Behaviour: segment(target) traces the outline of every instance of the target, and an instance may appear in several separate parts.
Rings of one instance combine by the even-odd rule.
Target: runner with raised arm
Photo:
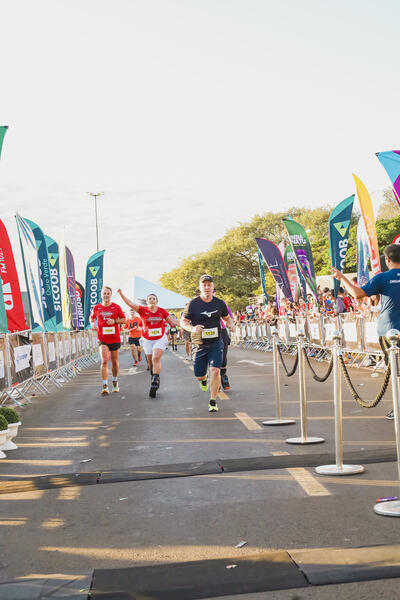
[[[101,359],[101,372],[103,383],[102,390],[102,394],[109,395],[108,380],[108,365],[109,359],[111,356],[112,370],[112,380],[113,392],[119,392],[118,380],[119,364],[119,349],[121,345],[120,338],[119,325],[125,323],[126,319],[121,307],[118,304],[111,302],[112,289],[107,286],[103,286],[101,293],[102,302],[95,305],[92,310],[89,320],[92,325],[92,329],[97,329],[97,334],[99,346],[99,351]]]
[[[186,305],[181,318],[181,327],[190,333],[193,345],[194,369],[194,375],[199,381],[201,390],[206,392],[208,388],[207,368],[210,368],[210,398],[208,407],[209,413],[218,411],[216,398],[221,382],[220,373],[223,357],[223,344],[220,319],[223,319],[227,327],[232,330],[234,326],[225,302],[213,295],[214,287],[213,279],[211,275],[206,274],[201,276],[199,282],[200,294]]]
[[[146,299],[147,306],[141,306],[128,299],[119,288],[117,291],[125,303],[136,311],[142,319],[143,326],[142,331],[142,343],[144,351],[146,355],[151,374],[151,385],[149,393],[150,397],[155,398],[160,385],[161,359],[162,355],[168,344],[168,339],[165,333],[166,322],[172,325],[178,325],[178,321],[174,316],[169,314],[166,310],[157,306],[158,299],[156,294],[149,294]]]

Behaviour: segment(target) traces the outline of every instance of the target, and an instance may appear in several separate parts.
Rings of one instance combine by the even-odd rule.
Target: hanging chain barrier
[[[328,379],[332,371],[333,367],[333,354],[331,357],[327,372],[324,376],[321,376],[316,373],[311,363],[311,362],[307,353],[307,349],[303,346],[303,351],[305,358],[307,364],[312,373],[313,378],[315,381],[323,383],[324,382]]]
[[[367,402],[360,397],[355,388],[352,382],[341,351],[339,355],[339,359],[346,382],[354,399],[361,406],[365,408],[374,408],[382,399],[388,387],[391,376],[391,367],[389,362],[389,358],[387,350],[388,348],[388,344],[386,339],[380,336],[379,340],[384,356],[384,360],[387,368],[386,369],[382,385],[376,397],[371,402]]]
[[[279,344],[277,344],[278,352],[281,362],[287,376],[288,377],[290,377],[294,375],[297,369],[299,356],[298,355],[298,351],[296,352],[295,359],[293,366],[291,371],[288,370],[288,368],[285,363],[282,354],[281,349]]]

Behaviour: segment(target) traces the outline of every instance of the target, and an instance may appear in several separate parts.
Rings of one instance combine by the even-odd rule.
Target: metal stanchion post
[[[281,416],[280,388],[279,360],[278,353],[279,336],[277,331],[272,332],[273,358],[274,384],[275,389],[276,407],[276,419],[262,422],[263,425],[286,425],[295,423],[295,420],[289,419],[282,419]]]
[[[340,331],[335,331],[333,337],[334,343],[332,348],[333,364],[334,393],[335,435],[335,452],[336,464],[319,466],[315,470],[318,474],[327,475],[351,475],[364,472],[364,467],[359,465],[343,465],[343,446],[342,423],[342,397],[341,374],[339,360],[339,354],[341,350],[340,342],[341,336]]]
[[[303,351],[305,333],[298,331],[298,340],[297,344],[298,348],[298,369],[299,373],[298,377],[299,383],[300,412],[301,418],[301,436],[299,437],[286,439],[286,443],[293,444],[312,444],[324,442],[324,438],[316,437],[308,437],[307,426],[306,388],[305,379],[305,367]]]
[[[399,401],[400,397],[399,392],[398,353],[397,343],[399,338],[400,332],[393,329],[388,332],[386,336],[390,340],[391,344],[389,351],[391,372],[392,388],[393,401],[394,419],[396,439],[397,461],[398,477],[400,485],[400,410]],[[373,511],[380,515],[387,516],[400,517],[400,500],[396,500],[375,504]],[[400,488],[398,492],[400,498]]]

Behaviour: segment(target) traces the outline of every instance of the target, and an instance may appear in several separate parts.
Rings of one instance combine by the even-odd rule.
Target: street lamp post
[[[98,230],[98,224],[97,205],[97,197],[105,194],[103,193],[105,192],[99,192],[95,193],[91,192],[87,192],[87,194],[93,197],[94,197],[95,203],[95,213],[96,233],[96,240],[97,252],[99,251],[99,247]]]

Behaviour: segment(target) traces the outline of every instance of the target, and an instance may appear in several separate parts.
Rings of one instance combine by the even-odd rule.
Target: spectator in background
[[[344,300],[345,295],[343,287],[339,287],[336,302],[336,309],[335,313],[338,314],[347,312],[347,309],[346,304]]]

